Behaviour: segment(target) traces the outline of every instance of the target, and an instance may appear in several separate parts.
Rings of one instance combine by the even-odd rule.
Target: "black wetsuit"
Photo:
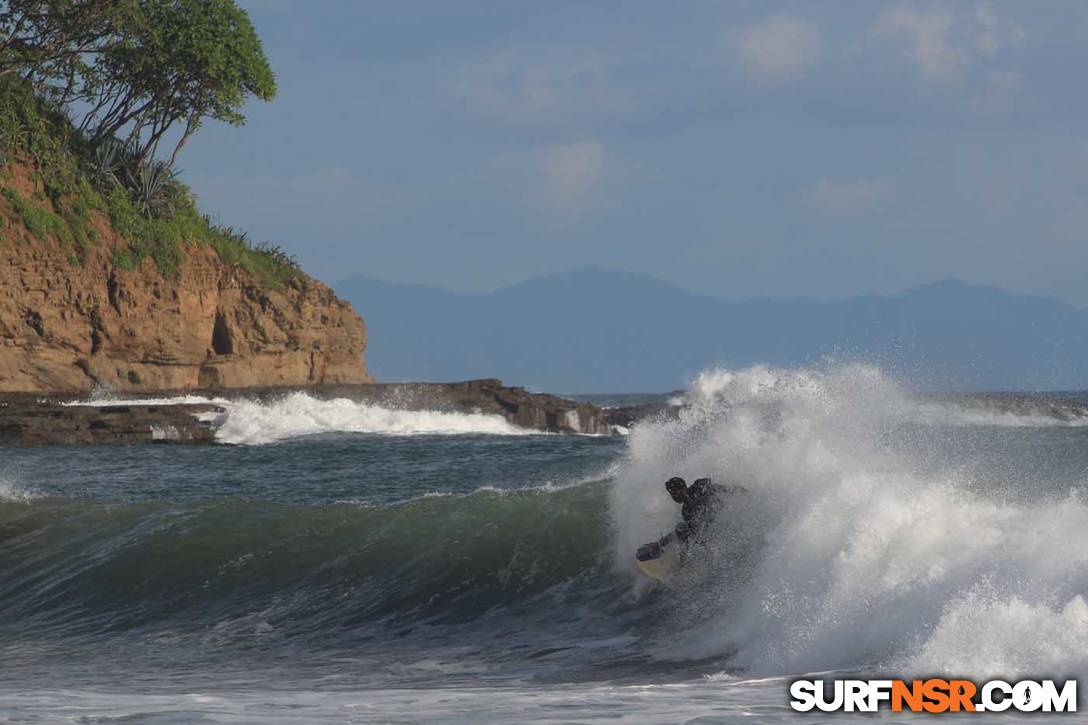
[[[700,535],[714,517],[722,504],[720,497],[726,490],[712,483],[711,479],[703,478],[695,481],[687,488],[688,500],[683,503],[681,513],[683,524],[677,526],[675,532],[678,539],[686,544],[693,539],[704,538]]]

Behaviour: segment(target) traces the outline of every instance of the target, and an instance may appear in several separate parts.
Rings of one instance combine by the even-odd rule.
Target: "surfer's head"
[[[665,483],[665,487],[669,494],[675,502],[682,503],[687,499],[687,485],[683,478],[679,477],[672,477]]]

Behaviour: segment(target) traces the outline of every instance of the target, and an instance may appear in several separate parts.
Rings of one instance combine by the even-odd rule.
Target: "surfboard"
[[[656,541],[640,546],[636,553],[636,561],[641,571],[650,578],[662,583],[666,581],[676,564],[676,547],[663,547]]]

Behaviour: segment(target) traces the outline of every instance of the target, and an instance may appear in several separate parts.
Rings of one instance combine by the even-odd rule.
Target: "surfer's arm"
[[[671,543],[676,540],[686,543],[691,533],[691,525],[685,521],[681,521],[675,528],[674,531],[668,533],[661,538],[658,543],[663,547]]]

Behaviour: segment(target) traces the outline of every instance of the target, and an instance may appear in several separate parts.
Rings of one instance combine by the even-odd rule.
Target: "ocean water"
[[[294,395],[266,404],[228,400],[217,424],[220,445],[0,449],[0,719],[47,722],[526,722],[756,722],[813,719],[787,709],[787,683],[802,674],[836,672],[876,676],[1081,677],[1088,654],[1088,396],[921,398],[874,367],[850,365],[798,370],[708,370],[679,396],[680,415],[640,422],[624,437],[529,435],[491,417],[390,410]],[[661,486],[671,475],[704,476],[748,489],[727,501],[705,553],[667,587],[651,585],[634,567],[633,550],[673,527],[679,513]],[[1012,715],[977,718],[1015,723]]]

